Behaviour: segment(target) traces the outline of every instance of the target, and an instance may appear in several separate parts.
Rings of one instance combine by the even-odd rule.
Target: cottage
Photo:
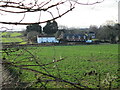
[[[54,36],[37,36],[37,43],[58,43],[60,41],[56,40],[56,38]]]
[[[64,40],[69,41],[84,41],[86,37],[84,36],[86,35],[78,34],[64,34],[64,38],[63,36]]]
[[[62,42],[86,42],[84,41],[95,39],[95,33],[94,32],[90,32],[87,30],[66,30],[62,29],[58,31],[57,31],[56,35],[56,39]]]

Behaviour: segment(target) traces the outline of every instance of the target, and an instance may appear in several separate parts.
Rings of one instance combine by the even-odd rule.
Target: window
[[[72,36],[72,39],[75,39],[75,36]]]
[[[69,39],[69,36],[65,37],[68,39]]]
[[[78,36],[78,39],[81,39],[81,36]]]

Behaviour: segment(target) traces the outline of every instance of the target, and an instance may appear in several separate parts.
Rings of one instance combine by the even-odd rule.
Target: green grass
[[[4,36],[2,38],[2,42],[5,43],[18,42],[23,42],[23,40],[20,36],[22,35],[22,33],[14,32],[5,32],[1,33],[1,36]]]
[[[2,32],[4,33],[0,33],[1,36],[6,35],[7,35],[7,32]]]
[[[10,37],[17,37],[22,35],[22,33],[14,32],[5,32],[1,33],[1,36],[5,36],[10,35]]]
[[[18,37],[19,38],[2,38],[2,42],[4,43],[13,42],[22,42],[23,40],[22,39]]]
[[[22,35],[22,33],[13,32],[15,33],[11,33],[11,37],[17,37]]]
[[[105,82],[105,80],[109,81],[112,80],[112,87],[117,87],[117,81],[115,80],[117,76],[118,62],[118,45],[116,44],[108,44],[106,45],[87,45],[69,46],[59,46],[41,47],[28,47],[27,50],[28,50],[33,54],[35,55],[38,62],[43,63],[48,63],[53,61],[53,59],[58,60],[62,57],[62,58],[66,57],[63,61],[57,62],[53,64],[46,66],[46,68],[49,72],[51,74],[57,76],[59,76],[64,79],[73,82],[81,82],[82,85],[88,86],[91,88],[97,88],[97,86],[99,83],[99,76],[100,74],[100,79],[101,87],[109,87],[109,83]],[[31,59],[29,58],[30,59],[25,59],[25,58],[30,56],[30,53],[25,53],[25,51],[24,50],[20,49],[19,51],[11,53],[11,55],[9,56],[7,56],[7,58],[14,62],[21,61],[26,61]],[[24,73],[20,76],[21,78],[21,80],[29,82],[34,81],[35,79],[34,73],[27,72],[25,71],[21,71]],[[42,71],[46,73],[41,67],[28,67],[33,69]],[[92,71],[96,71],[97,75],[84,75]],[[33,62],[21,63],[19,64],[27,64],[27,65],[31,64],[35,64],[34,60]],[[54,87],[53,83],[50,83],[50,86],[47,87]],[[20,55],[19,56],[18,58],[16,54],[20,54],[23,51],[24,53]],[[54,67],[56,64],[56,68]],[[70,86],[66,86],[64,87],[68,87]],[[77,79],[77,80],[75,79],[76,77]],[[60,87],[60,85],[57,86]],[[32,59],[34,58],[30,58]],[[34,85],[33,86],[34,88]]]

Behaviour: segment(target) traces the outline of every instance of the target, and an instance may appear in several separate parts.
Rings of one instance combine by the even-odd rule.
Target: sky
[[[62,17],[56,20],[59,26],[65,26],[71,28],[69,27],[82,28],[87,28],[92,25],[95,25],[99,27],[99,26],[104,24],[107,22],[105,21],[110,21],[117,22],[118,20],[118,1],[120,0],[106,0],[103,2],[98,4],[92,5],[76,5],[76,8],[72,11],[68,13]],[[7,15],[0,17],[0,20],[9,21],[16,21],[16,18],[19,22],[23,16],[24,15],[14,15],[10,14],[8,15]],[[32,14],[28,14],[28,16],[27,14],[24,20],[25,21],[31,22],[37,19],[38,19],[38,18],[40,14],[35,14],[37,15]],[[2,27],[6,26],[10,28],[10,29],[19,30],[23,30],[27,27],[25,26],[20,26],[16,25],[18,26],[12,25],[4,25],[0,24],[0,27]],[[50,16],[46,14],[44,14],[43,17],[43,19],[45,19]],[[63,11],[67,6],[66,4],[64,8],[62,7]],[[42,26],[42,27],[46,25],[44,24],[40,25]],[[90,1],[92,0],[88,0]]]
[[[59,19],[58,21],[59,23],[60,24],[71,27],[89,27],[91,25],[95,25],[99,26],[103,24],[107,21],[110,20],[114,20],[112,21],[117,22],[118,18],[118,2],[115,0],[105,0],[104,2],[94,5],[86,6],[82,5],[78,5],[75,9],[76,10],[74,10],[61,18],[62,20]],[[63,19],[64,21],[64,22],[62,21]]]

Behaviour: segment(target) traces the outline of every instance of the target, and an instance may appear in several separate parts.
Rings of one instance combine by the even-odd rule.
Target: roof
[[[56,36],[50,35],[39,35],[36,37],[54,37]]]
[[[64,36],[85,36],[82,34],[64,34]]]
[[[64,32],[66,34],[82,34],[88,31],[86,29],[82,30],[78,29],[80,30],[59,30],[60,32]]]

